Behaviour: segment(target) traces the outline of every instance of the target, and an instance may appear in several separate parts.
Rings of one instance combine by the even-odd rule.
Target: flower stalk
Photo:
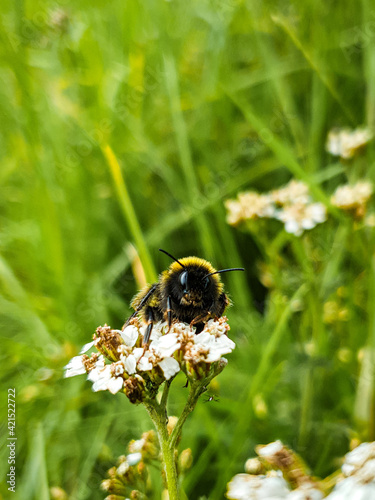
[[[165,474],[168,492],[169,496],[169,500],[180,500],[180,493],[175,456],[175,448],[171,446],[167,428],[167,416],[165,404],[160,404],[155,400],[149,400],[144,402],[144,404],[155,427],[157,432],[162,456],[163,469]]]
[[[181,465],[177,468],[178,458],[178,447],[183,426],[188,416],[194,409],[200,396],[206,391],[209,384],[226,366],[227,360],[221,355],[230,353],[236,345],[228,337],[229,326],[224,317],[207,322],[202,332],[197,333],[193,326],[183,323],[174,323],[170,329],[166,323],[158,323],[154,326],[149,345],[145,347],[143,342],[145,327],[136,319],[121,331],[112,329],[106,325],[97,329],[92,342],[85,345],[80,355],[72,359],[65,368],[65,376],[69,377],[85,373],[93,384],[93,391],[107,390],[114,394],[121,392],[125,394],[131,403],[144,405],[156,429],[160,449],[155,452],[155,443],[146,444],[151,440],[147,436],[129,447],[130,455],[123,457],[119,465],[102,484],[104,490],[129,499],[128,491],[131,487],[130,498],[143,498],[139,495],[147,494],[147,466],[153,461],[162,459],[163,479],[165,479],[169,500],[181,500],[179,477],[189,466]],[[167,408],[170,387],[173,380],[180,370],[186,375],[189,394],[183,410],[179,418],[168,418]],[[90,357],[85,353],[93,348],[97,350]],[[143,491],[138,488],[141,483]]]
[[[176,464],[177,448],[180,439],[183,426],[189,414],[194,410],[199,398],[207,389],[208,384],[223,370],[227,363],[225,359],[222,359],[213,365],[208,376],[199,380],[191,380],[189,395],[184,408],[173,429],[169,435],[168,431],[167,402],[171,381],[166,382],[160,404],[155,399],[145,400],[144,404],[157,431],[162,456],[163,468],[165,474],[169,496],[169,500],[178,500],[181,498]]]

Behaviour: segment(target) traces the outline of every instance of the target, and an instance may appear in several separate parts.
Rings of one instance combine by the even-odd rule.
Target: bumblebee
[[[147,326],[143,342],[145,346],[149,343],[154,321],[167,321],[169,329],[175,320],[195,325],[197,333],[201,332],[209,319],[221,317],[230,301],[224,290],[219,274],[231,271],[244,271],[244,268],[233,268],[217,270],[206,260],[196,257],[188,257],[177,259],[164,250],[158,249],[174,260],[169,268],[160,274],[158,282],[147,286],[134,297],[131,303],[134,312],[125,323],[124,329],[139,312]]]

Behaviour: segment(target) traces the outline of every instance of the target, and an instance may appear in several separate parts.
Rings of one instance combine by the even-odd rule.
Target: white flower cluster
[[[247,474],[238,474],[228,483],[227,498],[231,500],[279,500],[283,499],[292,500],[322,500],[323,494],[316,482],[307,474],[306,467],[298,456],[279,440],[264,446],[257,446],[256,451],[259,457],[247,460],[245,467]]]
[[[160,322],[154,325],[149,346],[142,346],[146,326],[136,323],[128,326],[123,330],[113,330],[106,325],[97,329],[93,342],[85,345],[80,355],[73,358],[65,368],[65,377],[70,377],[88,372],[88,378],[93,384],[93,391],[109,390],[113,395],[122,390],[132,402],[140,402],[146,394],[146,386],[157,392],[157,387],[166,380],[170,379],[182,369],[188,377],[199,378],[207,374],[212,363],[219,361],[222,356],[231,352],[236,344],[226,336],[229,329],[225,316],[217,320],[209,320],[201,333],[195,334],[195,328],[185,323],[174,323],[168,332],[168,325],[164,322]],[[100,354],[96,353],[92,354],[90,358],[85,354],[91,347],[96,347]]]
[[[331,198],[331,203],[342,210],[354,212],[357,217],[363,217],[366,212],[366,206],[373,193],[373,186],[371,182],[367,181],[360,181],[351,186],[347,185],[339,186]]]
[[[357,500],[375,500],[375,442],[370,443],[363,443],[345,456],[345,460],[342,469],[344,479],[337,484],[332,492],[327,498],[330,500],[351,500],[355,498]]]
[[[285,230],[290,233],[300,236],[304,230],[310,230],[318,224],[326,221],[326,207],[321,203],[312,201],[308,186],[303,182],[292,180],[285,186],[269,193],[261,194],[253,192],[239,193],[237,200],[227,200],[225,204],[227,209],[227,222],[232,225],[237,225],[243,221],[260,218],[273,218],[279,220],[284,223]]]
[[[226,495],[229,500],[279,500],[283,499],[292,500],[321,500],[323,497],[323,493],[309,484],[299,486],[296,490],[291,490],[286,480],[284,479],[281,471],[272,471],[265,475],[261,475],[239,474],[233,477],[228,485],[228,489]]]
[[[316,481],[309,476],[306,467],[298,456],[279,441],[276,441],[264,446],[257,446],[256,450],[259,457],[247,460],[245,467],[247,474],[236,474],[228,484],[227,498],[231,500],[320,500],[324,498],[328,500],[375,500],[375,442],[369,443],[363,443],[346,455],[342,469],[342,474],[331,493],[325,496]]]
[[[282,476],[282,472],[270,475],[260,475],[236,474],[228,484],[228,489],[226,495],[228,499],[235,500],[257,500],[272,499],[277,500],[285,497],[290,492],[288,485]]]
[[[270,218],[275,216],[275,208],[271,196],[267,194],[259,194],[255,192],[244,192],[238,194],[237,200],[226,200],[225,205],[228,211],[227,216],[227,222],[231,225],[236,225],[243,220],[248,220],[260,218]]]
[[[365,128],[359,128],[352,130],[347,128],[341,129],[336,128],[330,131],[327,138],[326,150],[334,156],[338,156],[344,159],[350,159],[355,156],[356,152],[367,144],[373,137],[373,135],[369,129]]]

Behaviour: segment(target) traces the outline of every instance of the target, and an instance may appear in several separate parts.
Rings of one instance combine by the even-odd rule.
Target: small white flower
[[[154,349],[157,354],[162,357],[169,357],[177,350],[181,347],[181,343],[178,340],[177,334],[171,333],[159,337],[161,338],[154,341],[150,344],[150,349]]]
[[[168,380],[180,371],[180,366],[178,362],[173,358],[169,357],[167,357],[158,363],[162,370],[163,370],[165,379]]]
[[[115,376],[119,376],[123,374],[124,372],[124,366],[121,362],[117,362],[112,365],[114,368],[114,374]]]
[[[356,474],[356,477],[362,482],[366,483],[375,481],[375,459],[369,459],[371,460],[367,460],[365,464],[360,468]]]
[[[356,473],[360,472],[364,468],[367,463],[371,464],[367,471],[370,472],[373,467],[374,463],[375,455],[375,442],[367,442],[361,444],[353,450],[345,455],[344,463],[342,467],[342,471],[345,476],[349,476]],[[374,478],[375,480],[375,473]]]
[[[315,488],[311,485],[307,484],[305,485],[303,484],[291,492],[286,496],[287,500],[322,500],[324,496],[321,490]]]
[[[120,331],[121,330],[116,330],[121,336],[127,346],[132,347],[135,345],[138,339],[139,333],[137,328],[133,325],[128,325],[124,330]]]
[[[153,365],[149,360],[148,358],[144,356],[139,361],[137,366],[139,371],[149,371],[153,369]]]
[[[227,214],[227,218],[226,219],[228,224],[233,225],[235,225],[239,223],[243,218],[243,209],[241,205],[238,201],[229,199],[225,201],[225,206],[228,212]]]
[[[93,342],[86,343],[82,348],[79,354],[81,354],[81,355],[85,353],[94,346],[94,342],[96,341],[91,341]]]
[[[151,355],[152,355],[150,351],[146,351],[144,354],[144,351],[141,347],[140,349],[142,352],[140,358],[138,349],[135,349],[135,351],[138,351],[135,355],[136,359],[138,358],[137,365],[137,369],[140,371],[147,371],[152,370],[154,366],[150,360]]]
[[[125,474],[129,469],[130,466],[126,459],[117,467],[117,474],[121,476]]]
[[[65,372],[63,377],[67,378],[86,373],[86,371],[85,367],[83,363],[82,356],[74,356],[64,368]]]
[[[276,190],[272,191],[271,195],[274,202],[281,206],[293,204],[297,203],[300,204],[305,205],[310,202],[310,198],[308,185],[301,181],[297,181],[292,179],[288,184]]]
[[[220,336],[215,338],[215,336],[203,330],[200,334],[196,335],[194,341],[198,348],[205,348],[209,350],[206,357],[206,362],[212,363],[219,360],[222,355],[230,353],[235,347],[235,343],[225,335]]]
[[[295,203],[284,207],[278,213],[277,218],[283,222],[284,222],[286,232],[300,236],[304,230],[308,230],[313,228],[318,224],[324,222],[326,219],[326,209],[324,205],[320,203],[303,204],[301,203]]]
[[[334,156],[339,156],[345,159],[353,158],[358,149],[359,149],[368,143],[373,137],[371,131],[365,128],[358,128],[354,130],[346,129],[334,129],[329,132],[326,145],[326,150]]]
[[[141,452],[146,442],[145,439],[141,438],[143,439],[136,440],[130,443],[129,446],[129,450],[133,453],[137,452]]]
[[[95,392],[109,389],[108,388],[108,384],[112,376],[111,372],[110,365],[107,365],[103,368],[99,368],[95,367],[94,369],[90,371],[88,375],[88,379],[93,383],[92,390]]]
[[[371,182],[367,181],[360,181],[353,185],[346,184],[338,187],[334,193],[331,198],[331,203],[341,209],[346,210],[350,210],[357,209],[360,207],[365,207],[367,203],[371,197],[373,193],[373,186]]]
[[[274,441],[276,442],[272,442],[264,446],[257,448],[257,452],[259,456],[264,457],[271,457],[283,450],[284,446],[282,442],[279,440]]]
[[[124,383],[124,379],[121,377],[111,377],[107,383],[107,385],[106,389],[108,389],[112,394],[116,394],[118,392],[122,389]]]
[[[375,500],[375,483],[371,482],[367,484],[363,484],[358,481],[355,477],[356,476],[352,476],[347,478],[336,484],[334,490],[327,496],[327,500]]]
[[[275,208],[272,198],[269,194],[259,194],[255,192],[244,192],[238,194],[238,200],[228,200],[224,203],[228,211],[227,218],[227,222],[232,225],[236,225],[242,220],[248,220],[262,218],[269,218],[274,216]]]
[[[142,455],[140,452],[136,452],[130,454],[126,456],[127,461],[130,466],[133,466],[137,464],[141,461],[142,457]]]
[[[134,374],[136,371],[136,364],[137,362],[135,356],[132,354],[129,355],[129,356],[121,358],[126,372],[130,375]]]
[[[137,361],[142,357],[144,353],[144,349],[142,348],[134,348],[132,353]]]
[[[288,485],[281,475],[272,475],[267,476],[261,475],[236,474],[228,484],[228,490],[226,494],[227,498],[231,500],[278,500],[286,498],[289,492]]]

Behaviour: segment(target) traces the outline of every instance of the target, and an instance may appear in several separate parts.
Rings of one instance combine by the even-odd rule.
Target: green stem
[[[166,413],[167,411],[167,401],[171,384],[174,378],[173,376],[172,378],[168,380],[165,382],[163,391],[162,396],[160,402],[160,406],[166,409]]]
[[[182,413],[179,418],[171,434],[169,442],[171,447],[174,449],[176,446],[182,431],[182,428],[188,416],[194,409],[201,394],[207,390],[205,385],[203,385],[200,383],[192,383],[190,391],[189,396]]]
[[[160,446],[162,455],[163,467],[165,473],[169,498],[169,500],[180,500],[181,498],[179,488],[175,457],[175,449],[170,445],[167,427],[167,417],[165,405],[158,404],[155,400],[149,400],[144,402],[146,408],[152,420],[157,431]]]
[[[221,358],[218,362],[212,365],[210,371],[206,377],[198,380],[190,379],[190,392],[186,403],[182,413],[179,418],[173,430],[169,439],[170,447],[175,448],[181,434],[182,428],[188,416],[194,409],[200,396],[207,390],[207,387],[214,377],[215,378],[225,367],[228,361],[224,358]]]
[[[205,392],[211,380],[219,374],[223,370],[227,363],[226,358],[221,358],[218,362],[211,365],[208,375],[202,379],[196,380],[190,380],[190,392],[183,411],[176,424],[170,436],[169,437],[167,426],[168,421],[167,412],[167,402],[171,383],[173,378],[166,382],[161,399],[159,404],[155,399],[144,400],[144,404],[152,420],[157,431],[162,457],[162,463],[166,478],[169,500],[181,500],[181,494],[178,480],[176,464],[176,458],[177,444],[182,432],[182,428],[188,416],[194,409],[200,396]]]

